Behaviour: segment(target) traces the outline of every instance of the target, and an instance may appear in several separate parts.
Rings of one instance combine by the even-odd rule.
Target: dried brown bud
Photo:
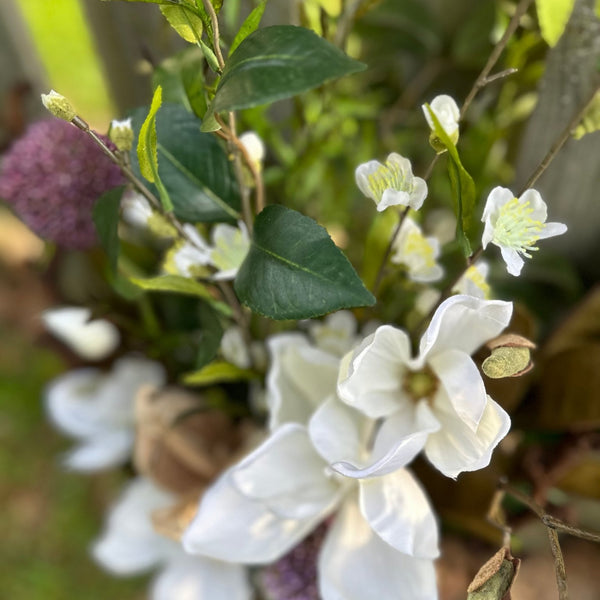
[[[508,549],[503,547],[482,566],[469,586],[467,590],[468,594],[468,600],[510,600],[510,589],[518,573],[520,564],[520,560],[513,557]]]

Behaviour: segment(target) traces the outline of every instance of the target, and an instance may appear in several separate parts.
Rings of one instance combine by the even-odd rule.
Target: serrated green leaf
[[[456,236],[465,256],[470,256],[472,252],[468,235],[471,229],[476,201],[476,190],[474,181],[462,164],[456,147],[440,123],[430,106],[425,104],[434,125],[433,133],[439,141],[446,149],[450,158],[448,162],[448,168],[453,194],[454,208],[457,220]]]
[[[179,105],[164,105],[157,114],[156,123],[158,138],[157,150],[159,159],[159,175],[173,203],[175,216],[184,221],[195,222],[211,222],[234,221],[239,219],[240,198],[238,185],[232,170],[232,166],[224,149],[215,137],[201,132],[199,119]],[[132,118],[134,131],[140,126],[140,111],[135,111]],[[138,168],[135,155],[131,155],[134,170]]]
[[[161,5],[160,9],[163,15],[176,32],[187,42],[195,44],[201,40],[203,28],[203,22],[196,13],[196,9],[194,4],[190,5],[187,3],[183,5]]]
[[[590,104],[581,122],[577,126],[573,132],[573,137],[576,139],[580,139],[586,135],[600,130],[600,92],[597,92]]]
[[[155,90],[149,112],[141,127],[138,139],[137,154],[141,173],[149,182],[154,183],[158,191],[162,205],[165,211],[170,212],[173,208],[169,195],[160,178],[158,171],[157,138],[156,125],[156,115],[162,103],[162,89],[159,85]]]
[[[164,275],[146,279],[140,278],[130,278],[131,282],[142,289],[149,291],[164,292],[170,292],[194,296],[203,299],[222,314],[229,317],[233,314],[231,308],[226,304],[214,298],[205,285],[196,280],[176,275]]]
[[[558,42],[564,31],[575,4],[575,0],[536,0],[536,5],[539,23],[542,36],[548,45],[552,47]]]
[[[124,190],[124,186],[120,186],[105,193],[97,200],[93,208],[92,215],[93,221],[100,241],[107,255],[112,273],[116,272],[119,253],[120,253],[120,242],[118,234],[119,215],[121,198]]]
[[[182,383],[192,386],[204,386],[228,382],[249,380],[257,377],[256,373],[247,369],[242,369],[232,364],[222,361],[214,361],[197,371],[186,374],[182,377]]]
[[[253,9],[244,21],[235,36],[230,47],[229,55],[230,57],[244,39],[245,39],[258,28],[267,4],[267,0],[260,0],[259,4]]]
[[[210,110],[214,112],[243,109],[268,103],[293,96],[305,91],[319,86],[329,80],[364,70],[366,65],[350,58],[337,48],[308,29],[287,25],[268,27],[255,31],[242,42],[229,59],[219,83]]]
[[[319,316],[343,308],[374,305],[376,298],[367,290],[349,261],[331,239],[326,230],[313,220],[293,210],[277,205],[270,205],[256,217],[251,248],[235,279],[235,289],[239,299],[257,313],[275,319],[299,319]]]

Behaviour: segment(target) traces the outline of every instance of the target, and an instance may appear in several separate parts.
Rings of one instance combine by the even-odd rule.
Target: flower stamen
[[[532,219],[529,215],[534,211],[529,201],[521,202],[516,198],[515,197],[500,208],[500,213],[496,222],[493,241],[499,245],[513,249],[527,258],[531,258],[530,252],[539,250],[534,244],[540,239],[540,234],[544,228],[544,224],[540,221]]]

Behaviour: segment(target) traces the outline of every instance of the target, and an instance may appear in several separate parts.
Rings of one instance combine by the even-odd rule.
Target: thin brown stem
[[[499,59],[508,42],[518,27],[522,16],[526,13],[533,1],[534,0],[521,0],[516,9],[504,33],[492,51],[483,69],[479,75],[463,104],[460,111],[460,119],[463,119],[472,102],[480,90],[492,81],[498,78],[500,74],[490,77],[491,71]],[[502,77],[507,75],[503,72]]]
[[[218,19],[217,15],[211,1],[209,0],[203,0],[204,6],[210,18],[213,32],[213,47],[221,71],[225,68],[225,63],[220,47],[220,33]]]
[[[230,147],[230,151],[233,156],[234,168],[241,194],[243,218],[250,234],[252,233],[253,227],[253,217],[250,199],[250,191],[244,181],[244,176],[243,169],[239,147],[242,145],[237,137],[236,128],[236,118],[235,114],[232,110],[229,114],[229,127],[228,132],[229,138],[228,143]]]
[[[600,84],[593,89],[593,90],[580,109],[570,120],[535,170],[525,184],[519,194],[520,195],[526,190],[533,186],[548,167],[571,136],[572,132],[575,128],[582,120],[594,99],[596,94],[600,92]]]

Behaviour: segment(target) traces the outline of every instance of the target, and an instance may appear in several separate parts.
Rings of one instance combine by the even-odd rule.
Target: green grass
[[[39,57],[47,72],[50,84],[56,91],[68,97],[81,116],[99,128],[106,129],[113,115],[112,103],[102,73],[102,68],[97,55],[80,5],[78,0],[17,0],[38,51]]]

